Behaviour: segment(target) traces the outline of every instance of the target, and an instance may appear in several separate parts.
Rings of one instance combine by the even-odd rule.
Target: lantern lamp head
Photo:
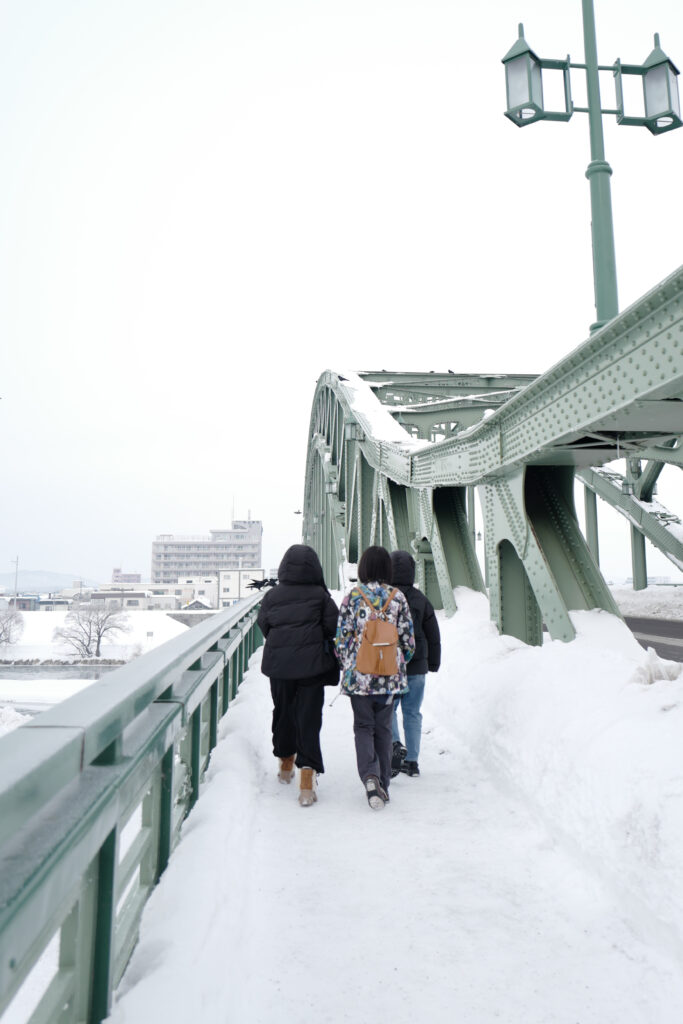
[[[519,23],[519,36],[515,43],[502,59],[505,69],[506,78],[507,106],[505,115],[517,125],[521,127],[544,118],[541,61],[528,45],[524,37],[523,25]]]
[[[643,83],[645,114],[644,123],[653,134],[659,134],[680,127],[683,123],[681,119],[680,102],[677,78],[679,71],[660,47],[659,35],[655,33],[654,40],[655,46],[643,65]]]

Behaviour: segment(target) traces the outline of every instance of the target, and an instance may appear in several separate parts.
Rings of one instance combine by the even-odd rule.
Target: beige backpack
[[[394,624],[386,620],[387,609],[396,592],[394,588],[381,609],[377,612],[371,602],[362,591],[358,591],[373,613],[365,624],[356,661],[356,669],[359,673],[378,676],[398,675],[399,671],[398,656],[398,631]]]

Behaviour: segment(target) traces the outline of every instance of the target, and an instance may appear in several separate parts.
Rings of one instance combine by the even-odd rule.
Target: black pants
[[[272,730],[273,736],[273,749],[275,756],[283,758],[296,754],[297,767],[309,767],[320,773],[324,772],[320,741],[324,695],[323,684],[308,681],[271,679],[271,692],[273,700]]]
[[[384,694],[375,696],[369,695],[365,696],[351,695],[351,701],[354,718],[354,732],[358,772],[362,782],[370,776],[378,777],[384,789],[388,791],[391,777],[392,735],[393,701],[391,696]]]

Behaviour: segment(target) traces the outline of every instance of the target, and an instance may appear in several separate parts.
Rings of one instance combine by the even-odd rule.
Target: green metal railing
[[[108,1015],[112,996],[136,943],[142,909],[180,837],[181,824],[199,797],[201,781],[217,739],[218,723],[236,695],[251,656],[263,640],[255,620],[261,595],[257,595],[108,675],[0,740],[0,1018],[19,992],[39,960],[53,950],[55,963],[27,1018],[27,1024],[96,1024]]]

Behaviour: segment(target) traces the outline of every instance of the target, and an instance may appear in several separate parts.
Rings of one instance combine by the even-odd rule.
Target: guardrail
[[[24,998],[23,984],[41,957],[49,978],[39,988],[36,1004],[25,1011],[28,1024],[97,1024],[108,1015],[112,996],[136,943],[142,910],[179,840],[182,822],[199,798],[200,783],[217,740],[218,723],[236,695],[250,657],[263,640],[255,620],[262,595],[256,595],[108,675],[0,740],[0,1017],[16,997]]]

